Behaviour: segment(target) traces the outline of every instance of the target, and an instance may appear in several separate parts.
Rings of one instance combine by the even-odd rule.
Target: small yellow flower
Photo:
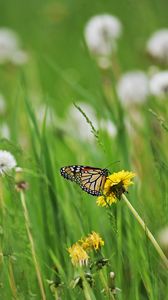
[[[117,202],[117,199],[120,199],[122,194],[127,191],[129,185],[133,184],[134,183],[130,180],[135,176],[135,173],[127,171],[122,170],[122,171],[115,173],[114,173],[107,177],[104,187],[103,191],[103,195],[98,197],[97,201],[97,205],[100,206],[105,206],[110,205],[113,203]]]
[[[82,248],[87,251],[88,250],[93,250],[91,249],[98,250],[102,246],[104,245],[104,241],[103,240],[98,233],[97,233],[93,231],[92,233],[88,235],[89,236],[84,239],[80,241],[81,243]]]
[[[70,247],[68,249],[69,255],[70,253],[71,260],[73,265],[78,266],[78,265],[80,266],[87,265],[89,257],[85,250],[82,247],[79,243],[76,243],[74,244]]]

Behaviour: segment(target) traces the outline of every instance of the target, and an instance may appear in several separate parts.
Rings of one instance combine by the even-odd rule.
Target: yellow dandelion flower
[[[117,199],[120,199],[122,194],[126,192],[128,188],[129,184],[130,185],[134,183],[130,180],[135,176],[135,173],[127,171],[122,170],[122,171],[115,173],[114,173],[107,177],[105,184],[104,183],[103,195],[98,197],[97,201],[97,205],[100,206],[105,206],[110,205],[113,203],[117,202]]]
[[[73,244],[70,248],[69,246],[68,251],[69,252],[71,260],[73,265],[78,266],[78,265],[80,266],[87,265],[89,257],[85,250],[82,247],[79,243],[77,243]]]
[[[104,241],[103,240],[98,233],[97,233],[93,231],[92,233],[88,235],[89,236],[84,239],[80,241],[81,243],[82,248],[87,251],[88,250],[93,250],[91,249],[98,250],[102,246],[104,245]]]

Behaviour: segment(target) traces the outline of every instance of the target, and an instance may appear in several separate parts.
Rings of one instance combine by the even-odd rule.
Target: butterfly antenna
[[[111,166],[115,164],[120,163],[119,159],[118,161],[113,162],[106,166],[107,170],[109,167],[110,166]]]

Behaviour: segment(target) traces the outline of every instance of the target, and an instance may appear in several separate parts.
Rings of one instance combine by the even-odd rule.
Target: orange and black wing
[[[61,175],[65,178],[69,180],[73,181],[77,183],[80,183],[81,169],[81,167],[79,166],[65,166],[67,167],[62,167],[60,170]]]
[[[103,191],[104,184],[106,180],[107,174],[108,176],[108,171],[107,169],[103,169],[88,167],[83,167],[82,169],[80,181],[80,186],[83,190],[92,195],[97,196],[101,195]]]
[[[62,176],[67,179],[75,182],[78,183],[83,190],[92,195],[97,196],[101,195],[102,193],[105,181],[108,174],[108,170],[106,169],[97,168],[86,166],[67,166],[60,169]]]

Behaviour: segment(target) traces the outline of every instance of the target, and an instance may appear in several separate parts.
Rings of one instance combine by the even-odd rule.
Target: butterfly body
[[[102,194],[103,189],[105,181],[109,171],[106,169],[97,168],[88,166],[83,166],[74,165],[70,166],[62,167],[60,170],[61,175],[65,178],[69,180],[73,181],[80,185],[81,188],[86,192],[94,196],[98,196]]]

